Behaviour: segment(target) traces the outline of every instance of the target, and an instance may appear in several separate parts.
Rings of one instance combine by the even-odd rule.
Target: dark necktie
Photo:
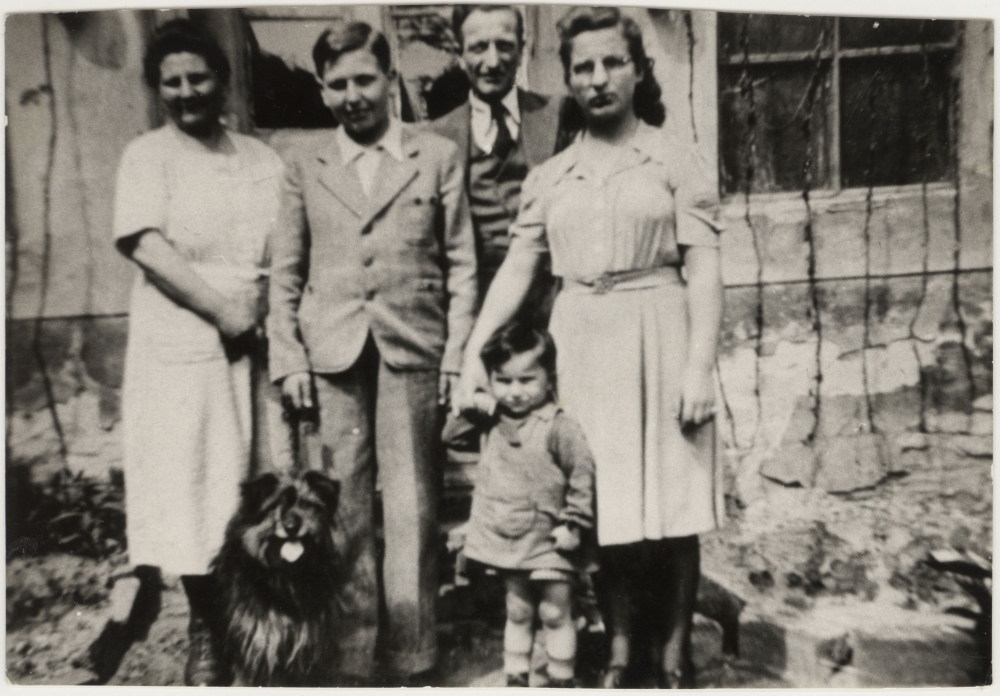
[[[493,153],[504,161],[516,144],[507,125],[506,116],[507,111],[502,103],[497,102],[490,105],[492,118],[497,125],[497,135],[493,145]]]

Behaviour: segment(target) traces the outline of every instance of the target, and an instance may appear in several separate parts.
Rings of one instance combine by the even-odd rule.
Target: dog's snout
[[[296,536],[302,525],[302,520],[299,514],[289,511],[283,516],[282,525],[289,535],[293,537]]]

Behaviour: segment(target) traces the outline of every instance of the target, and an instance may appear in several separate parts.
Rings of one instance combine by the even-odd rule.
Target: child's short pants
[[[577,582],[579,578],[579,574],[574,572],[560,569],[535,569],[530,571],[529,576],[529,580],[534,581],[561,581],[573,583]]]

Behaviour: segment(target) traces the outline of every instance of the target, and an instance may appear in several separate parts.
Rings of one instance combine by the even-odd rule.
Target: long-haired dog
[[[338,505],[339,483],[314,470],[295,478],[266,474],[243,484],[241,506],[228,525],[225,541],[212,567],[218,582],[223,634],[221,652],[233,670],[236,685],[269,686],[332,686],[336,661],[335,636],[337,617],[334,593],[338,579],[338,561],[334,517]]]

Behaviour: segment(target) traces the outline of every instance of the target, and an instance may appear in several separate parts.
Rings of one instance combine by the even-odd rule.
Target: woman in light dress
[[[123,397],[124,456],[128,545],[131,565],[156,567],[167,573],[181,575],[191,608],[190,649],[184,682],[211,685],[225,682],[225,670],[216,660],[212,629],[213,592],[208,566],[222,543],[226,524],[238,505],[239,484],[250,472],[253,447],[253,386],[259,358],[259,330],[264,310],[268,235],[277,215],[282,164],[276,153],[255,139],[230,131],[220,122],[231,68],[218,45],[187,20],[174,20],[157,29],[143,63],[146,82],[161,100],[169,119],[166,125],[136,138],[125,150],[118,173],[113,230],[116,247],[140,269],[132,294]]]
[[[688,145],[674,141],[660,129],[665,113],[638,26],[614,8],[589,7],[572,10],[559,23],[562,63],[583,131],[572,145],[532,171],[527,178],[509,252],[490,289],[467,347],[456,408],[474,408],[486,379],[479,353],[490,335],[517,313],[546,254],[562,282],[549,327],[558,347],[559,403],[581,423],[596,462],[597,526],[612,638],[611,657],[603,686],[616,687],[629,682],[635,616],[647,617],[658,644],[658,684],[675,688],[694,684],[689,642],[699,570],[699,534],[716,528],[721,510],[715,464],[713,371],[722,312],[718,227],[715,222],[718,193],[710,163]]]

